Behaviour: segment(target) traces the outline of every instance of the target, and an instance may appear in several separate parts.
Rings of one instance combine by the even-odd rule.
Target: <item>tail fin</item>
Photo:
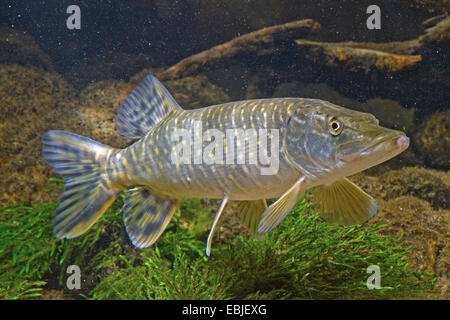
[[[43,136],[43,143],[42,154],[48,164],[52,166],[55,172],[63,176],[66,183],[57,208],[55,214],[53,229],[55,235],[59,238],[73,238],[82,234],[91,227],[114,201],[119,190],[113,189],[105,173],[106,165],[109,154],[114,150],[113,148],[96,142],[88,138],[64,131],[48,131]]]

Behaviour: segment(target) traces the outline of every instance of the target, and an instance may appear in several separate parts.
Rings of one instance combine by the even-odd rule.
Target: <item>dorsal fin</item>
[[[154,125],[160,121],[170,112],[174,110],[182,110],[171,95],[159,81],[153,75],[148,75],[131,93],[120,107],[118,111],[117,120],[117,131],[125,138],[131,140],[135,140],[144,136]]]

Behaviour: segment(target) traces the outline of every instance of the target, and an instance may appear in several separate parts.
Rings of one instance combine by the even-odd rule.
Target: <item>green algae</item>
[[[119,273],[103,279],[91,294],[94,299],[283,299],[379,299],[424,297],[425,293],[433,292],[433,275],[409,271],[406,250],[400,248],[399,243],[400,239],[379,235],[378,231],[385,225],[374,226],[366,225],[344,228],[321,222],[319,216],[303,214],[309,206],[304,202],[300,202],[286,221],[263,241],[239,237],[236,242],[213,248],[213,256],[207,260],[200,256],[193,259],[184,254],[176,254],[174,260],[166,260],[158,255],[148,255],[148,251],[140,253],[145,261],[142,265],[128,268]],[[378,265],[381,270],[381,289],[369,290],[366,285],[367,269],[371,265]]]
[[[48,204],[34,207],[29,204],[25,204],[2,209],[0,213],[0,298],[9,299],[27,298],[40,295],[43,286],[46,282],[41,280],[46,272],[50,272],[50,261],[57,248],[57,241],[46,236],[51,230],[51,224],[48,223],[55,208],[55,204]]]
[[[36,204],[25,203],[0,209],[0,299],[24,299],[39,296],[45,289],[56,288],[74,296],[64,285],[67,278],[66,270],[69,265],[79,265],[82,273],[82,289],[76,292],[77,298],[100,299],[372,299],[423,298],[433,294],[435,280],[432,274],[410,270],[407,258],[407,251],[400,246],[401,240],[379,234],[382,225],[362,225],[350,227],[339,227],[323,222],[315,213],[311,213],[310,205],[302,200],[284,222],[263,240],[240,237],[223,245],[215,242],[210,259],[205,256],[204,221],[211,211],[199,200],[184,201],[180,213],[176,215],[154,247],[140,250],[133,247],[127,237],[122,221],[121,206],[123,201],[119,198],[100,220],[84,236],[68,240],[57,240],[52,233],[52,221],[56,203]],[[366,268],[375,264],[381,269],[381,288],[369,290],[365,284],[369,275]],[[195,219],[195,212],[199,212],[201,223]]]

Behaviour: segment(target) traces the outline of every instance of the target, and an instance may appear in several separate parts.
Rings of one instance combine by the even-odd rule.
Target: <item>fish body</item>
[[[362,223],[372,217],[377,209],[375,200],[345,178],[391,158],[408,147],[409,140],[402,132],[380,127],[374,116],[345,108],[317,99],[289,98],[263,99],[232,102],[195,110],[183,110],[155,77],[148,76],[130,95],[119,109],[117,123],[118,132],[135,143],[124,149],[116,149],[77,135],[62,131],[49,131],[43,137],[43,157],[67,182],[55,213],[54,232],[58,238],[72,238],[84,233],[105,211],[121,191],[125,191],[124,204],[124,222],[132,243],[141,248],[152,245],[164,230],[182,200],[188,198],[204,198],[223,199],[215,218],[206,249],[209,256],[212,236],[223,209],[229,200],[239,200],[242,222],[254,233],[263,235],[278,225],[307,190],[315,187],[313,194],[326,220],[342,224]],[[266,199],[279,198],[268,207]]]
[[[284,155],[280,155],[277,166],[277,174],[261,175],[260,170],[264,166],[257,162],[253,164],[246,160],[239,164],[236,158],[237,153],[246,154],[251,153],[250,146],[235,146],[227,143],[226,132],[235,129],[243,131],[250,129],[266,129],[268,136],[274,130],[278,130],[279,134],[283,133],[286,118],[292,109],[312,102],[306,99],[295,99],[266,99],[235,102],[194,110],[178,111],[168,115],[166,119],[155,126],[140,140],[126,149],[121,150],[111,158],[110,171],[110,179],[125,185],[139,184],[151,186],[154,193],[162,194],[167,193],[176,198],[211,198],[222,199],[224,194],[228,194],[230,200],[257,200],[263,198],[276,198],[299,178],[300,172],[289,163]],[[230,149],[234,147],[235,158],[231,163],[227,163],[225,156],[221,157],[223,163],[206,163],[202,159],[196,163],[193,154],[189,164],[174,164],[171,158],[176,146],[171,137],[174,128],[185,129],[194,136],[196,124],[201,127],[203,132],[213,129],[221,131],[224,143],[223,149]],[[205,150],[210,141],[202,141],[199,151]],[[267,136],[267,142],[272,139]]]

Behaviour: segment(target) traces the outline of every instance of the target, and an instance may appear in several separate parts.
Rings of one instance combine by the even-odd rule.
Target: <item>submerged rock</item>
[[[431,115],[422,125],[414,137],[414,146],[418,152],[425,160],[428,165],[432,167],[441,168],[446,170],[450,169],[450,138],[449,134],[450,124],[450,111],[446,110],[446,111],[437,112]]]
[[[408,254],[411,268],[420,271],[425,270],[435,273],[438,279],[438,285],[441,290],[440,299],[449,299],[448,285],[450,278],[450,255],[448,238],[450,223],[450,211],[446,210],[433,210],[428,202],[412,196],[404,196],[394,199],[382,204],[380,212],[371,222],[376,223],[380,222],[387,223],[387,227],[380,232],[396,237],[402,237],[401,245],[406,248],[411,247]]]
[[[49,194],[45,192],[45,187],[48,183],[48,177],[56,176],[44,162],[41,153],[41,137],[44,132],[51,129],[67,129],[79,133],[87,131],[81,127],[74,111],[77,105],[76,100],[76,92],[60,75],[37,68],[17,65],[0,65],[0,196],[0,203],[4,205],[21,201],[44,201],[48,199]]]
[[[173,80],[162,81],[163,84],[182,108],[187,110],[205,107],[216,104],[224,103],[230,101],[230,97],[225,92],[222,88],[210,82],[205,75],[200,75],[196,76],[188,77]],[[129,80],[136,85],[149,74],[157,75],[160,69],[146,69],[137,74]]]
[[[47,71],[53,71],[54,68],[49,56],[43,51],[35,41],[27,32],[6,27],[0,27],[0,64],[17,64],[25,66],[36,67],[41,68]]]
[[[130,142],[120,137],[116,129],[116,120],[117,112],[120,106],[134,88],[134,85],[120,80],[105,80],[91,84],[80,92],[80,106],[77,112],[83,124],[88,127],[92,128],[92,139],[102,143],[116,147],[125,147]]]
[[[231,100],[222,88],[211,83],[206,76],[201,75],[199,76],[182,78],[177,80],[168,81],[164,82],[169,91],[173,93],[174,97],[183,109],[195,109],[228,102]]]
[[[367,192],[373,196],[387,201],[402,196],[412,196],[427,201],[435,209],[450,209],[450,204],[448,196],[450,193],[450,173],[436,170],[417,167],[406,167],[401,169],[391,170],[387,170],[380,165],[373,169],[380,169],[378,173],[374,170],[370,170],[363,172],[351,177],[351,180],[361,187]]]

